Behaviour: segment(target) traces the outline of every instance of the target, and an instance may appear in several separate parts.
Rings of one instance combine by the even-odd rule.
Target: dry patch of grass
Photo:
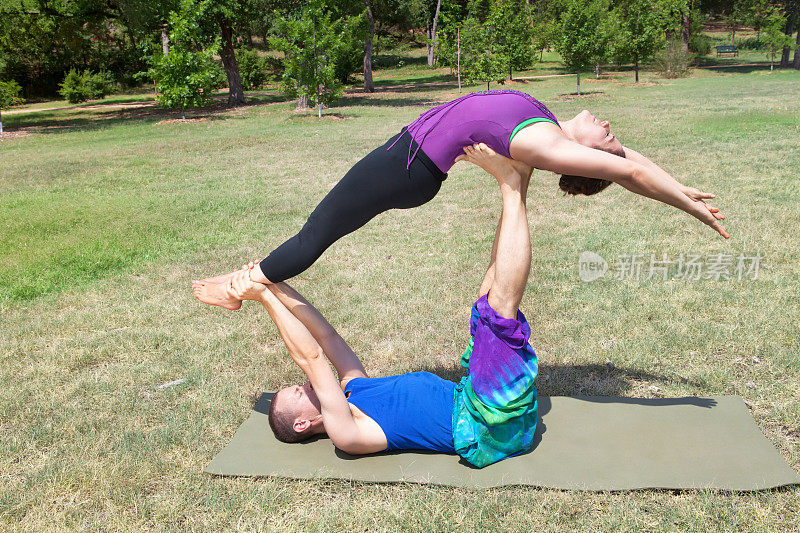
[[[5,131],[0,134],[0,141],[3,141],[15,139],[27,136],[33,133],[29,131]]]

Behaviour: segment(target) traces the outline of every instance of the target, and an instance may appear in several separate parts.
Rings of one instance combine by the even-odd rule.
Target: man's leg
[[[511,160],[499,155],[483,144],[465,148],[466,159],[490,172],[497,180],[500,186],[503,204],[502,211],[495,238],[489,267],[480,289],[480,297],[489,292],[488,299],[490,306],[505,318],[516,319],[518,307],[525,289],[530,268],[531,254],[530,239],[525,202],[530,175],[530,168],[522,169],[512,164]]]
[[[524,186],[517,173],[501,184],[501,190],[503,198],[503,206],[500,230],[498,234],[494,279],[488,295],[488,303],[504,318],[516,319],[518,310],[527,282],[530,269],[531,255],[530,239],[525,202],[525,198],[522,193]]]

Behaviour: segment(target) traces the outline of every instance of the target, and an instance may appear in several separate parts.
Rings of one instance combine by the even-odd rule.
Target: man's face
[[[300,418],[312,420],[321,414],[321,408],[319,400],[310,382],[308,381],[301,385],[293,385],[280,390],[273,401],[279,401],[281,410],[292,413],[295,418]]]

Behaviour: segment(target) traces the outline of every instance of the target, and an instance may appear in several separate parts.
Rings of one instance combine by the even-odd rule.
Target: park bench
[[[733,54],[733,58],[734,57],[738,56],[738,49],[733,45],[721,45],[715,46],[717,58],[722,54]]]

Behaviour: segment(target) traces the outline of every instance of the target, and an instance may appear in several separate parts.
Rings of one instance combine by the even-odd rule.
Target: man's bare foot
[[[243,305],[241,301],[228,295],[226,285],[226,283],[209,283],[202,281],[197,281],[193,283],[194,295],[197,299],[205,303],[222,307],[231,310],[237,310]]]

